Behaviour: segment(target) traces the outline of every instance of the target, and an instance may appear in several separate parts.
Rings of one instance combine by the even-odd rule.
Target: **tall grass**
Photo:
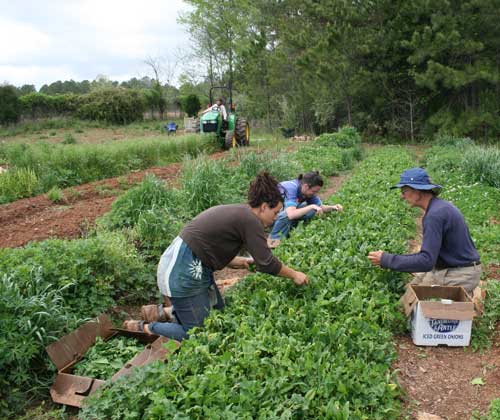
[[[142,214],[147,211],[157,208],[170,209],[171,212],[176,210],[179,206],[182,199],[177,190],[171,189],[167,189],[164,183],[153,175],[148,175],[140,184],[131,189],[114,201],[111,211],[106,214],[99,219],[99,227],[110,230],[133,227],[137,224]]]
[[[79,120],[74,118],[49,118],[47,119],[43,119],[31,121],[26,121],[19,124],[2,128],[0,126],[0,137],[8,137],[37,132],[42,130],[61,129],[82,128],[80,127],[91,128],[103,128],[108,126],[107,124],[96,121]]]
[[[241,177],[227,165],[217,161],[208,159],[204,156],[193,159],[186,158],[183,164],[181,183],[184,192],[185,210],[192,218],[207,208],[220,204],[227,204],[233,202],[238,202],[240,199],[242,188],[247,187],[243,184]]]
[[[493,187],[500,188],[500,149],[493,147],[482,147],[476,146],[474,147],[470,147],[464,152],[461,166],[466,176],[471,180],[476,182],[480,182]]]
[[[11,168],[32,171],[39,181],[35,187],[30,183],[30,188],[22,189],[20,185],[14,188],[6,177],[4,183],[0,177],[0,191],[4,191],[1,195],[8,198],[3,201],[10,201],[36,193],[43,193],[56,186],[62,188],[116,176],[124,174],[134,170],[141,170],[156,165],[166,164],[181,160],[184,155],[197,156],[201,151],[213,150],[214,146],[212,138],[206,136],[190,135],[173,139],[154,139],[95,145],[88,144],[62,145],[55,145],[44,143],[30,145],[26,144],[5,144],[0,147],[0,159],[8,163]]]
[[[39,179],[33,170],[29,168],[15,168],[0,174],[0,204],[2,204],[21,198],[29,197],[38,189]]]
[[[239,171],[248,177],[253,177],[258,173],[265,170],[271,173],[277,180],[281,181],[294,178],[300,172],[301,166],[298,161],[293,158],[296,155],[289,156],[284,153],[273,153],[269,151],[261,153],[249,152],[238,155],[239,163]]]

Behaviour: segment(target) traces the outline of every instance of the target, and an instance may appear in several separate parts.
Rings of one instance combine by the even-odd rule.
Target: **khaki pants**
[[[462,286],[466,290],[468,294],[472,296],[474,289],[478,286],[481,274],[481,265],[479,264],[474,266],[469,267],[451,268],[440,270],[433,269],[432,271],[424,273],[416,273],[414,279],[409,283],[416,285],[430,285],[453,286]]]

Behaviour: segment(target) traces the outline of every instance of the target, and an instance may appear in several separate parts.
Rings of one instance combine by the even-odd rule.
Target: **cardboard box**
[[[451,346],[468,346],[470,342],[472,322],[475,313],[474,304],[463,287],[451,286],[426,286],[408,285],[407,290],[401,299],[406,315],[410,317],[411,330],[413,342],[417,345],[430,346],[444,345]]]
[[[83,400],[104,384],[104,380],[80,376],[72,374],[73,367],[82,359],[88,349],[94,345],[97,335],[106,340],[117,335],[132,337],[145,344],[145,349],[128,362],[117,372],[111,377],[112,381],[131,372],[132,368],[145,365],[157,360],[164,360],[169,352],[162,344],[168,342],[169,338],[138,332],[132,332],[120,329],[115,329],[107,315],[101,313],[99,317],[82,325],[78,329],[46,347],[49,357],[58,369],[58,373],[50,390],[51,396],[54,402],[77,407],[81,407]],[[171,340],[178,346],[181,344],[176,341]]]

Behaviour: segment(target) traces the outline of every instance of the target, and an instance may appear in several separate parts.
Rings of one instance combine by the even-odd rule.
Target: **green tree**
[[[16,123],[19,119],[21,115],[21,105],[16,92],[16,87],[9,85],[0,86],[0,124],[5,124]]]
[[[30,84],[23,84],[18,90],[20,96],[25,95],[31,93],[35,93],[36,91],[36,89],[34,85]]]
[[[187,113],[189,117],[193,117],[197,115],[201,108],[201,105],[200,100],[198,96],[194,94],[190,94],[183,98],[181,102],[183,111]]]
[[[427,15],[415,27],[411,39],[403,43],[410,51],[408,61],[415,66],[416,71],[414,76],[417,86],[424,88],[427,95],[433,98],[430,105],[429,123],[437,129],[459,135],[468,135],[487,138],[500,135],[500,124],[498,112],[500,108],[500,29],[497,23],[500,18],[500,13],[497,2],[493,0],[475,0],[465,1],[451,0],[432,4],[422,0],[416,4]]]

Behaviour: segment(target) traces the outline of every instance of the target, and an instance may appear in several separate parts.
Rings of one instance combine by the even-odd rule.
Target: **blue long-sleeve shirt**
[[[421,251],[415,254],[397,255],[384,252],[381,259],[381,267],[404,272],[428,272],[434,268],[457,267],[479,261],[480,257],[475,247],[462,214],[454,205],[447,201],[433,197],[430,202],[423,219],[423,239]]]

